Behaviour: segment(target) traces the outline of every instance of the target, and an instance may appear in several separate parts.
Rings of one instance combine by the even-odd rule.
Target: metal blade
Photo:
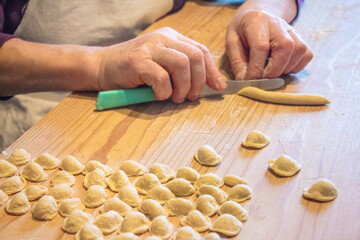
[[[228,80],[227,83],[227,87],[224,91],[220,92],[216,91],[212,89],[208,86],[206,85],[203,89],[200,94],[200,97],[205,97],[219,95],[235,94],[236,93],[240,90],[245,87],[256,87],[265,90],[274,90],[282,87],[285,83],[283,79],[281,78],[274,78],[270,79],[248,80],[242,81]]]

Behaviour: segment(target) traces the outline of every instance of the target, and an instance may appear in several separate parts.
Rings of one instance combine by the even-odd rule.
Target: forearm
[[[99,90],[98,82],[99,60],[97,56],[97,48],[91,47],[68,45],[48,45],[28,42],[17,39],[11,39],[4,44],[0,49],[0,96],[8,96],[23,93],[45,91],[86,91]]]

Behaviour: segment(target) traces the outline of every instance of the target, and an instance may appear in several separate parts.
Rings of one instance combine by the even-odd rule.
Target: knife
[[[103,91],[99,92],[96,102],[96,110],[102,110],[121,106],[125,106],[133,104],[156,101],[153,95],[154,93],[151,87],[141,87],[133,89],[127,89],[117,90]],[[284,80],[281,78],[274,78],[270,79],[266,79],[252,80],[241,81],[227,80],[227,87],[224,91],[220,92],[216,91],[212,89],[206,85],[200,93],[200,97],[206,97],[220,95],[235,94],[240,90],[245,87],[256,87],[265,90],[274,90],[284,86]]]

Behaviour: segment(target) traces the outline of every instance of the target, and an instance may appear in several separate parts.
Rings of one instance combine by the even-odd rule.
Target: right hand
[[[135,88],[141,85],[145,84],[153,88],[155,100],[163,100],[171,97],[174,102],[179,103],[183,102],[187,98],[190,100],[196,100],[199,96],[200,92],[206,84],[215,90],[220,91],[226,89],[226,81],[217,68],[209,51],[206,47],[184,36],[170,28],[162,28],[129,41],[108,47],[100,51],[100,65],[98,81],[100,90],[106,90],[130,88]]]

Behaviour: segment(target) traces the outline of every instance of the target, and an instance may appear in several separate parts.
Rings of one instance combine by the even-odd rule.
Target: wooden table
[[[253,191],[252,199],[243,204],[249,212],[249,217],[237,239],[360,239],[360,96],[360,37],[358,25],[360,21],[360,3],[356,0],[340,1],[334,0],[322,1],[308,0],[295,27],[310,46],[315,55],[313,61],[300,73],[290,78],[284,92],[313,93],[325,95],[333,101],[329,106],[317,107],[301,107],[266,104],[235,95],[222,98],[202,99],[198,102],[188,102],[178,105],[169,101],[143,104],[100,112],[94,110],[96,93],[73,94],[64,100],[25,134],[4,151],[5,156],[18,147],[26,148],[34,157],[43,152],[48,152],[60,158],[71,153],[83,162],[95,159],[115,168],[128,159],[136,160],[148,167],[154,162],[165,163],[175,170],[182,166],[191,166],[201,173],[214,172],[222,177],[227,173],[237,174],[247,179]],[[222,71],[229,73],[229,65],[224,53],[224,39],[227,26],[236,9],[230,6],[214,6],[213,2],[187,2],[181,11],[165,18],[152,25],[147,31],[166,26],[172,27],[181,33],[208,46]],[[64,220],[58,215],[50,222],[40,222],[32,219],[31,213],[18,217],[7,215],[2,205],[0,209],[0,239],[72,239],[73,235],[64,234],[60,227]],[[329,178],[338,186],[340,192],[337,200],[327,203],[318,203],[302,199],[302,190],[319,177]],[[285,153],[302,162],[303,169],[294,177],[280,179],[267,170],[268,160]],[[192,159],[195,150],[204,143],[214,147],[223,158],[223,162],[217,167],[202,167]],[[240,147],[241,140],[253,129],[261,130],[272,138],[270,145],[262,150],[250,150]],[[74,197],[81,197],[85,191],[82,185],[83,176],[77,176]],[[50,179],[57,170],[47,171]],[[96,215],[97,211],[86,210]],[[48,181],[43,185],[50,186]]]

